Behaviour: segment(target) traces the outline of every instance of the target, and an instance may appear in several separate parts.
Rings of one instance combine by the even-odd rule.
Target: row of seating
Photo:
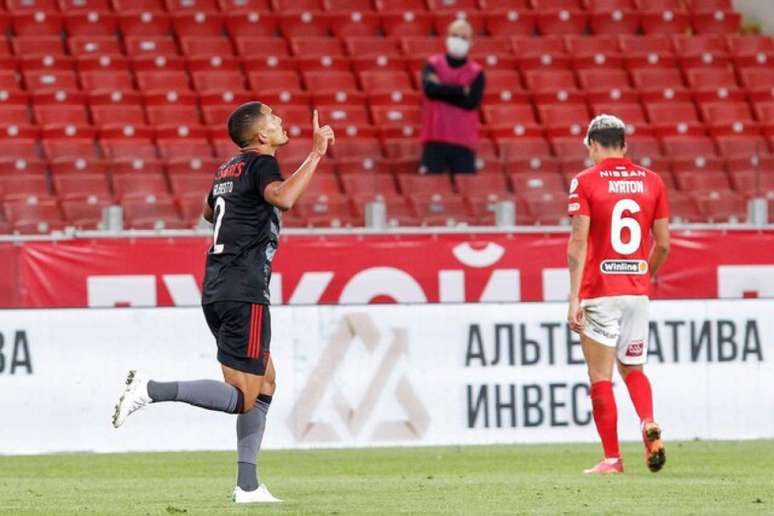
[[[436,193],[427,196],[415,195],[409,197],[384,195],[351,197],[347,196],[308,195],[284,217],[284,224],[289,227],[306,226],[316,227],[363,226],[366,203],[378,199],[385,203],[388,220],[393,225],[407,226],[428,225],[493,225],[495,220],[495,206],[497,202],[510,201],[516,205],[518,224],[563,224],[567,222],[566,209],[566,193],[536,189],[517,196],[506,192],[488,194],[483,196]],[[4,218],[0,220],[0,231],[23,233],[45,233],[71,226],[81,229],[98,229],[102,216],[102,209],[114,203],[108,198],[94,195],[84,199],[58,199],[50,197],[29,197],[18,200],[8,200],[3,203]],[[203,201],[201,193],[175,196],[153,193],[148,195],[126,196],[121,199],[127,227],[138,229],[174,229],[195,227],[199,222]],[[743,222],[746,218],[744,196],[729,190],[692,191],[688,193],[669,190],[672,220],[686,222]],[[769,197],[770,206],[774,207],[774,197]]]
[[[733,10],[732,0],[7,0],[7,9],[12,12],[34,11],[55,12],[59,10],[63,12],[90,10],[114,10],[118,12],[137,10],[162,11],[216,11],[229,12],[240,9],[282,12],[325,10],[330,11],[354,11],[358,12],[408,10],[415,11],[451,9],[455,10],[522,9],[550,10],[557,9],[587,9],[593,11],[607,11],[617,9],[637,9],[646,11],[677,10],[688,10],[696,12],[713,12],[719,10]],[[0,3],[0,11],[4,5]]]
[[[63,31],[72,36],[121,34],[128,35],[164,35],[172,31],[183,36],[215,36],[223,33],[271,36],[281,34],[287,37],[335,35],[339,37],[358,36],[422,36],[445,33],[448,25],[456,19],[464,19],[471,23],[476,33],[496,36],[521,35],[607,34],[684,34],[690,32],[698,34],[729,34],[740,31],[741,14],[731,11],[700,12],[662,11],[640,13],[635,11],[591,12],[563,10],[537,12],[509,10],[483,12],[443,11],[432,13],[405,11],[381,13],[342,12],[332,13],[307,11],[276,14],[254,11],[238,11],[222,14],[215,12],[181,12],[169,15],[159,12],[130,12],[118,14],[103,11],[77,12],[61,15],[39,11],[8,14],[0,13],[0,29],[4,32],[12,31],[18,36],[53,35]]]

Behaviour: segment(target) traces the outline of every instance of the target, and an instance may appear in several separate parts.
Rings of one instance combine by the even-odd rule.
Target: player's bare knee
[[[256,403],[256,397],[247,397],[247,395],[244,399],[243,408],[242,413],[246,413],[253,409]]]
[[[635,371],[643,371],[643,365],[628,365],[618,361],[618,370],[620,375],[624,379],[631,373]]]
[[[264,381],[263,386],[262,384],[261,394],[267,395],[269,396],[273,396],[276,389],[276,382],[274,378],[269,379],[268,376]]]

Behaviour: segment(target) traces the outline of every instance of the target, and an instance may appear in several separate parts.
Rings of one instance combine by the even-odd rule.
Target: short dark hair
[[[623,129],[616,127],[609,127],[600,129],[592,130],[588,135],[589,144],[592,141],[596,141],[601,146],[608,149],[623,149],[626,143],[625,138],[625,132]]]
[[[263,103],[256,101],[243,104],[233,111],[229,117],[227,123],[229,136],[234,143],[240,148],[244,148],[250,145],[250,131],[254,123],[263,116],[261,110]]]

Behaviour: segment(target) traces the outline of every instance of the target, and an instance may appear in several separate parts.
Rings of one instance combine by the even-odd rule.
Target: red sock
[[[620,457],[619,445],[617,431],[617,409],[613,391],[613,385],[611,381],[598,381],[591,384],[591,396],[595,423],[602,442],[605,458],[616,458]]]
[[[651,386],[647,377],[642,371],[633,371],[628,374],[625,380],[630,396],[636,411],[641,421],[653,421],[653,406]]]

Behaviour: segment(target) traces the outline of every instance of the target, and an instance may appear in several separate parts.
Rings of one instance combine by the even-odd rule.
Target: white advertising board
[[[278,373],[278,390],[270,409],[265,448],[334,447],[595,441],[585,369],[578,340],[564,325],[565,303],[519,303],[515,304],[403,305],[273,307],[271,353]],[[128,368],[135,368],[158,381],[221,377],[214,342],[199,308],[138,308],[134,309],[12,310],[0,312],[0,454],[70,451],[100,451],[235,449],[234,417],[175,403],[156,404],[131,417],[119,431],[109,423]],[[774,302],[762,300],[666,301],[653,303],[648,372],[653,385],[656,415],[668,439],[737,439],[774,437]],[[625,441],[638,439],[638,425],[623,382],[616,381],[620,434]]]

